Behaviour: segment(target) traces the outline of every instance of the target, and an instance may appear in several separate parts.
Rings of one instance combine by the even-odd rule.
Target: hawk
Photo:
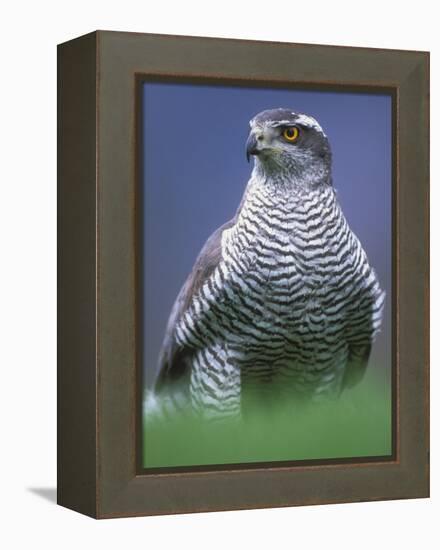
[[[254,157],[254,168],[235,216],[212,234],[201,251],[172,308],[159,360],[159,368],[153,395],[176,409],[190,405],[191,409],[208,417],[241,416],[254,404],[259,407],[284,399],[293,404],[338,397],[342,390],[359,383],[366,369],[374,337],[380,328],[384,297],[377,278],[358,239],[350,229],[339,204],[332,184],[330,143],[321,126],[313,117],[279,108],[260,112],[250,122],[250,132],[246,145],[247,158]]]

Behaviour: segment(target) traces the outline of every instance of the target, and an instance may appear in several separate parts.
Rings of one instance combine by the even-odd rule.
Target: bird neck
[[[270,174],[261,171],[257,165],[256,165],[253,171],[246,190],[246,199],[256,195],[272,198],[276,201],[282,201],[286,203],[302,201],[312,196],[323,194],[333,194],[333,189],[330,174],[322,174],[320,179],[315,173],[316,179],[311,183],[311,178],[298,177],[290,172],[288,174],[280,171],[275,174]]]
[[[277,163],[275,159],[266,159],[263,163],[260,159],[256,158],[252,175],[252,179],[260,182],[267,187],[271,188],[273,192],[286,191],[290,193],[300,193],[303,191],[318,190],[332,185],[331,167],[329,163],[322,158],[322,162],[311,162],[284,164]]]

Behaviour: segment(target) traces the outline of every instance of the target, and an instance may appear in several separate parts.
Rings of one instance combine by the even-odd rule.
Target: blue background
[[[370,371],[389,379],[391,360],[391,275],[392,106],[391,96],[361,93],[233,87],[205,85],[158,83],[143,83],[144,266],[144,371],[147,385],[151,384],[155,374],[158,354],[171,307],[203,244],[215,229],[233,216],[239,204],[252,168],[246,161],[244,148],[249,130],[249,120],[257,113],[266,109],[283,107],[315,117],[328,135],[333,153],[333,182],[345,215],[352,229],[360,239],[387,295],[384,322],[373,351]]]

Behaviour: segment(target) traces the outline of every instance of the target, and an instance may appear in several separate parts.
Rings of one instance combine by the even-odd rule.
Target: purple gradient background
[[[392,101],[390,95],[182,84],[158,83],[143,83],[143,127],[144,237],[143,266],[144,292],[144,371],[146,384],[150,386],[156,371],[157,358],[171,307],[204,242],[215,229],[233,216],[240,201],[252,167],[246,162],[244,146],[249,130],[249,120],[257,113],[265,109],[283,107],[314,116],[328,135],[333,153],[333,181],[345,215],[352,229],[360,239],[387,295],[383,327],[374,346],[370,371],[388,383],[391,369],[391,285],[392,263],[391,202],[392,192]]]

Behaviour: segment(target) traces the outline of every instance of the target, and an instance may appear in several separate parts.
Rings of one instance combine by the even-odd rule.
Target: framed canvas
[[[58,51],[58,282],[58,504],[97,518],[421,497],[429,496],[429,53],[422,52],[294,44],[98,31],[60,45]]]

